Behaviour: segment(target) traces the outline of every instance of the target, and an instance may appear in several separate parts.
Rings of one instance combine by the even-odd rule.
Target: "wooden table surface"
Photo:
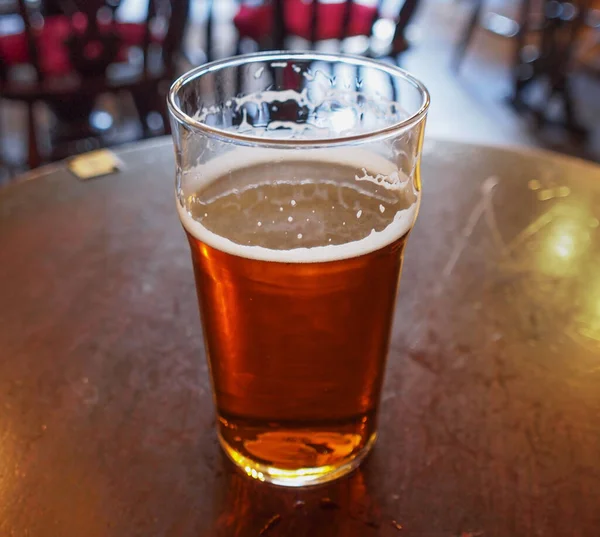
[[[350,477],[320,488],[287,490],[252,481],[234,470],[218,446],[188,247],[177,219],[173,196],[173,151],[168,138],[119,151],[125,166],[123,173],[81,183],[60,165],[41,170],[0,191],[0,537],[149,537],[267,536],[598,537],[600,529],[600,167],[542,152],[529,153],[429,140],[423,158],[424,195],[421,213],[408,245],[382,402],[379,444],[365,464]]]

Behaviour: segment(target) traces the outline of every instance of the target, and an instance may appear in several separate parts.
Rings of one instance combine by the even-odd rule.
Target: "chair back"
[[[308,3],[304,0],[273,0],[281,7],[274,10],[276,22],[275,28],[281,27],[285,29],[286,34],[296,35],[300,33],[294,27],[294,21],[298,19],[295,13],[285,13],[289,9],[299,12],[305,7],[310,10],[310,32],[303,32],[302,37],[307,37],[312,45],[323,39],[335,39],[342,40],[355,35],[371,35],[373,25],[381,15],[381,10],[384,0],[373,1],[370,6],[351,0],[342,0],[325,2],[321,0],[312,0]]]
[[[71,63],[77,72],[88,75],[98,75],[103,74],[108,66],[116,60],[119,52],[119,37],[114,24],[116,10],[119,6],[120,0],[113,1],[97,0],[61,0],[60,6],[71,25],[69,36],[65,42],[68,48]]]
[[[109,65],[119,61],[126,61],[129,48],[135,47],[142,51],[144,72],[148,71],[150,63],[149,59],[153,52],[158,52],[163,68],[169,71],[173,70],[174,57],[180,48],[189,9],[189,0],[147,0],[146,14],[143,21],[138,23],[122,22],[117,20],[117,12],[122,0],[53,0],[53,13],[60,12],[44,19],[39,9],[32,8],[27,0],[19,0],[19,13],[24,21],[28,56],[38,75],[38,79],[42,80],[50,74],[73,72],[88,76],[104,76]]]

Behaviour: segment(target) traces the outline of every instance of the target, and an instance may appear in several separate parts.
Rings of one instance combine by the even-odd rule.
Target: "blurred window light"
[[[510,18],[500,14],[491,12],[484,16],[483,26],[488,30],[503,37],[512,37],[516,36],[520,28],[518,23]]]
[[[153,111],[148,114],[147,119],[147,123],[149,128],[154,131],[160,131],[163,127],[163,121],[161,116],[157,111]]]
[[[383,41],[391,42],[395,31],[395,25],[393,21],[389,19],[378,19],[373,26],[373,33],[374,37]]]
[[[102,110],[92,112],[90,119],[90,123],[95,130],[104,131],[109,130],[113,124],[113,119],[111,115],[107,112]]]

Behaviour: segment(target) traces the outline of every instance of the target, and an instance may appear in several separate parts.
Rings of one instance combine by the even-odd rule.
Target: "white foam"
[[[334,148],[327,150],[299,150],[295,151],[258,148],[238,148],[187,171],[182,177],[183,192],[177,192],[177,206],[181,221],[187,231],[199,240],[214,248],[236,256],[263,261],[295,263],[309,263],[335,261],[360,256],[383,248],[407,233],[415,220],[419,202],[419,195],[412,189],[412,182],[408,178],[398,181],[397,177],[404,174],[396,165],[377,153],[357,148]],[[392,222],[381,231],[373,231],[365,238],[343,244],[279,250],[256,246],[242,245],[214,233],[193,218],[184,205],[187,195],[199,190],[219,177],[229,173],[234,169],[275,161],[282,162],[287,161],[309,160],[354,166],[361,170],[367,162],[369,170],[377,175],[371,179],[380,187],[383,183],[388,190],[397,190],[399,196],[405,195],[407,201],[414,200],[410,206],[397,212]],[[372,178],[368,176],[359,178],[364,182]]]

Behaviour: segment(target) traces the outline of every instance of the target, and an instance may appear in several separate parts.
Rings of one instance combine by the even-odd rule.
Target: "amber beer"
[[[377,413],[404,247],[418,207],[419,197],[410,179],[398,174],[397,166],[380,156],[359,150],[265,153],[241,149],[218,158],[197,170],[197,187],[177,205],[190,244],[219,423],[219,436],[226,453],[252,476],[275,482],[296,479],[314,483],[322,473],[331,477],[345,473],[357,465],[375,440]]]
[[[378,407],[405,242],[415,220],[420,199],[419,167],[429,96],[421,82],[395,66],[356,56],[315,52],[267,52],[223,59],[194,69],[176,80],[169,91],[168,102],[175,149],[177,210],[190,243],[217,414],[219,441],[234,463],[254,478],[286,486],[316,485],[336,478],[357,467],[375,441]]]

